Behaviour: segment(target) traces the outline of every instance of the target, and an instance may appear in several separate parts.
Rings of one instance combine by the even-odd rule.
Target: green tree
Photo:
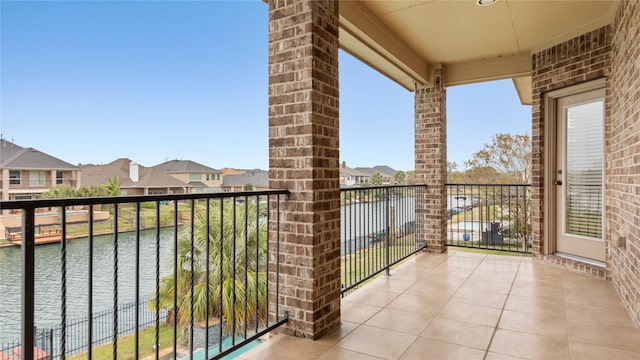
[[[397,184],[404,184],[406,179],[406,174],[404,171],[400,170],[399,170],[395,172],[394,178]]]
[[[415,172],[414,170],[410,170],[406,172],[406,184],[409,185],[415,185]]]
[[[120,194],[120,189],[122,182],[123,181],[116,176],[112,177],[114,178],[107,179],[107,182],[103,185],[105,189],[108,196],[119,196]]]
[[[375,186],[379,186],[383,184],[383,180],[384,180],[383,176],[380,172],[376,171],[371,175],[371,179],[370,181],[371,185]]]
[[[257,205],[251,202],[241,205],[225,202],[223,209],[223,220],[220,219],[219,203],[212,206],[209,216],[209,227],[207,232],[207,215],[203,208],[196,211],[192,245],[190,229],[185,229],[180,237],[177,251],[178,261],[177,278],[170,275],[163,278],[159,298],[161,308],[173,308],[174,283],[177,287],[177,319],[184,329],[189,324],[191,315],[191,300],[193,296],[193,321],[204,321],[207,317],[217,317],[223,321],[225,332],[230,335],[234,321],[237,334],[243,332],[245,321],[254,328],[256,323],[261,326],[265,325],[267,298],[267,222],[257,223]],[[209,246],[209,280],[207,283],[207,242]],[[207,286],[209,290],[209,302],[206,296]],[[193,290],[190,284],[193,277]]]
[[[244,191],[253,191],[255,189],[253,184],[249,183],[248,183],[244,185]]]
[[[43,198],[53,199],[78,197],[77,196],[76,188],[75,188],[70,185],[61,185],[53,188],[42,194]]]
[[[531,158],[531,139],[528,134],[516,135],[498,133],[492,137],[492,143],[485,144],[484,148],[473,154],[472,158],[465,163],[466,167],[471,168],[480,168],[491,167],[503,174],[507,175],[508,182],[527,184],[531,182],[531,171],[532,167]]]

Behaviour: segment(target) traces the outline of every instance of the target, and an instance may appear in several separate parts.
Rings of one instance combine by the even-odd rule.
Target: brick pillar
[[[338,1],[289,0],[285,1],[269,0],[269,130],[270,188],[291,190],[290,198],[281,207],[280,244],[280,309],[289,311],[289,321],[282,331],[290,335],[316,339],[340,323],[340,237],[338,66]],[[275,257],[275,246],[270,246],[271,258]],[[272,291],[270,298],[275,302],[275,295]]]
[[[446,234],[447,206],[445,186],[447,173],[446,128],[446,90],[442,82],[442,69],[436,69],[432,87],[416,87],[415,96],[415,167],[416,184],[427,184],[424,201],[418,201],[416,210],[418,219],[418,237],[426,239],[428,251],[438,253],[446,252]]]

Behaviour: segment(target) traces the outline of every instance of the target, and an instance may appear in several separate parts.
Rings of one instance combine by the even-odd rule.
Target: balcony
[[[488,223],[500,222],[504,227],[500,244],[448,238],[449,253],[431,254],[422,251],[428,246],[419,230],[425,227],[418,211],[424,207],[427,186],[360,187],[340,190],[341,326],[315,341],[286,336],[278,328],[287,323],[295,306],[285,300],[299,285],[285,282],[287,265],[280,262],[282,208],[289,200],[285,191],[71,199],[1,202],[2,208],[22,210],[25,226],[20,230],[21,248],[1,249],[0,296],[7,318],[15,321],[0,328],[0,335],[19,334],[11,342],[0,341],[0,355],[3,359],[32,358],[68,358],[74,356],[116,357],[136,354],[142,358],[224,358],[229,355],[245,359],[301,359],[372,358],[397,359],[458,357],[466,359],[533,358],[640,358],[640,336],[611,283],[542,264],[527,254],[528,186],[448,185],[448,193],[459,208],[467,196],[470,204],[449,220],[449,227],[463,228],[478,215]],[[37,219],[39,208],[58,209],[58,243],[40,246]],[[481,248],[485,253],[465,252],[468,247]],[[240,256],[216,256],[223,250]],[[223,301],[236,305],[222,310]],[[507,251],[521,256],[496,255]]]
[[[640,331],[635,327],[611,283],[541,264],[528,256],[491,255],[456,251],[451,248],[447,254],[420,253],[393,269],[390,276],[382,276],[343,298],[341,308],[341,326],[317,341],[278,335],[242,355],[239,359],[297,359],[466,359],[640,359]]]

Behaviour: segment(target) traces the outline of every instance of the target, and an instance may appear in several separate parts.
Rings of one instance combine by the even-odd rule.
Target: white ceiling
[[[563,0],[498,0],[490,6],[478,6],[476,0],[430,0],[416,1],[389,0],[385,1],[340,1],[340,47],[387,76],[409,90],[414,90],[415,83],[425,85],[431,82],[433,69],[442,65],[446,86],[500,79],[512,78],[523,103],[529,103],[531,96],[530,84],[531,54],[600,27],[612,23],[619,0],[593,1]]]

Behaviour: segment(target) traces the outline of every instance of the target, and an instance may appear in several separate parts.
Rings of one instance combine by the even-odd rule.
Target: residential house
[[[181,181],[188,183],[190,192],[195,193],[221,192],[222,176],[221,171],[209,167],[190,160],[170,160],[152,167],[170,175]]]
[[[235,192],[252,190],[259,191],[269,189],[268,171],[256,169],[255,170],[251,170],[238,174],[224,175],[221,188],[223,192]]]
[[[24,148],[4,139],[0,139],[0,167],[2,174],[0,185],[2,200],[13,200],[36,199],[43,193],[59,185],[69,185],[75,187],[79,186],[80,180],[80,169],[76,166],[33,148]]]
[[[348,167],[343,160],[340,170],[340,186],[343,187],[362,186],[368,184],[370,181],[370,175],[355,169]]]
[[[121,180],[120,191],[120,195],[160,195],[189,193],[189,185],[185,182],[174,177],[164,172],[157,168],[151,168],[145,167],[129,159],[122,158],[105,165],[100,165],[88,166],[82,169],[83,186],[98,185],[107,183],[109,179],[117,178]]]
[[[354,168],[357,170],[368,175],[369,180],[373,174],[378,173],[382,176],[382,184],[386,185],[395,184],[395,178],[396,170],[395,170],[388,166],[378,165],[374,167],[360,167]]]

